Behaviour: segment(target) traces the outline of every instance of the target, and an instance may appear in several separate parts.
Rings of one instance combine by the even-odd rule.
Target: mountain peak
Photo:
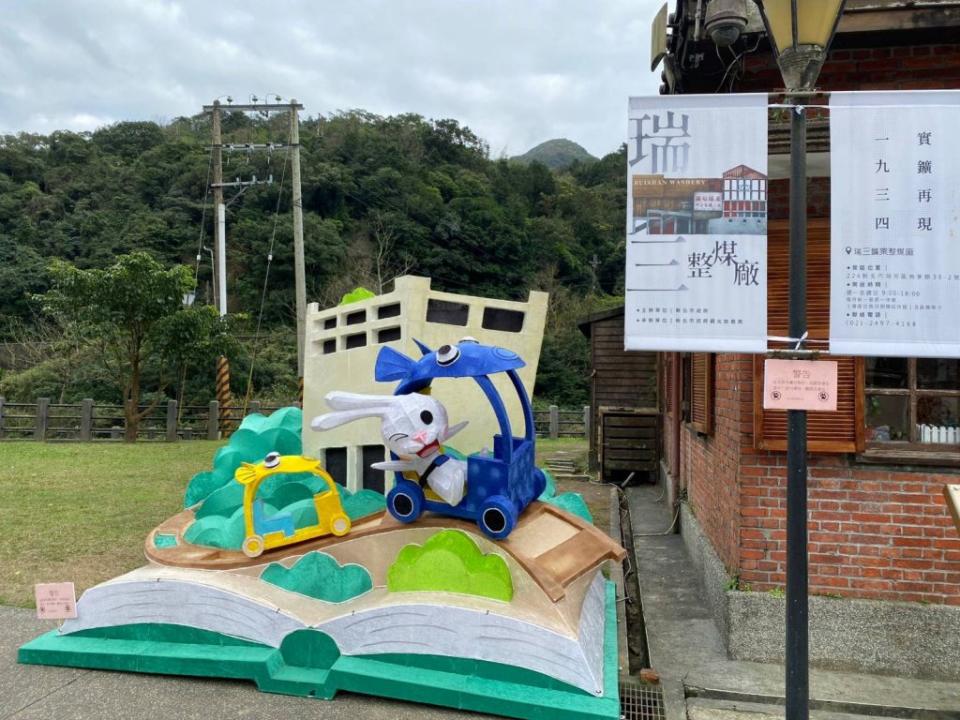
[[[542,142],[525,153],[511,159],[519,162],[526,163],[537,161],[552,169],[563,169],[568,167],[576,161],[589,162],[597,159],[577,143],[565,138],[558,138]]]

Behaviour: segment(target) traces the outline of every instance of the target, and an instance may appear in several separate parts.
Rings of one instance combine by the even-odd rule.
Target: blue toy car
[[[467,495],[455,506],[426,498],[422,486],[396,473],[396,485],[387,495],[387,507],[392,516],[404,523],[414,522],[426,510],[440,514],[474,521],[487,536],[499,540],[506,538],[516,526],[519,516],[529,504],[543,493],[547,482],[544,473],[535,466],[535,435],[532,405],[516,370],[526,365],[517,354],[507,349],[481,344],[466,338],[455,345],[445,345],[434,351],[416,341],[424,356],[416,361],[388,347],[382,349],[376,362],[375,377],[380,382],[400,381],[394,395],[417,392],[426,389],[435,378],[473,378],[485,394],[497,418],[501,433],[493,437],[493,454],[474,454],[467,458]],[[506,373],[518,395],[523,410],[525,429],[523,437],[514,437],[505,406],[489,375],[501,372]]]

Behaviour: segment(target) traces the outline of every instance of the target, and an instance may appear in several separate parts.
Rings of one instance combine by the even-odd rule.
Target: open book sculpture
[[[267,417],[251,415],[215,457],[213,470],[196,476],[188,486],[184,510],[158,526],[146,537],[146,566],[87,590],[77,604],[78,616],[20,648],[20,662],[113,670],[250,679],[265,691],[329,699],[342,690],[523,718],[619,718],[616,615],[613,587],[600,572],[606,559],[622,560],[625,551],[588,521],[559,507],[547,475],[533,467],[532,413],[523,436],[514,438],[507,422],[490,453],[451,459],[466,467],[462,499],[454,506],[416,478],[399,477],[389,499],[368,490],[351,493],[331,480],[315,461],[301,457],[301,411],[290,407]],[[383,380],[400,380],[399,394],[417,393],[431,382],[419,369],[450,355],[443,347],[414,361],[391,350],[394,370],[384,370]],[[467,377],[480,378],[497,367],[508,373],[521,361],[514,354],[466,342],[456,346],[463,361],[484,355],[501,363]],[[405,489],[417,513],[410,518],[396,488]],[[504,519],[484,518],[485,507],[500,507]],[[427,433],[417,443],[443,443]],[[401,473],[415,474],[416,468],[389,466]],[[485,504],[494,493],[510,501]]]

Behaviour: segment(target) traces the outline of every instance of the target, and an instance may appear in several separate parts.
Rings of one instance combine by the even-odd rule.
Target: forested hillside
[[[429,121],[413,114],[383,118],[356,111],[301,122],[302,172],[308,300],[330,305],[358,285],[379,292],[392,277],[406,272],[431,276],[437,288],[497,297],[524,298],[530,288],[552,292],[551,314],[537,391],[541,399],[570,404],[586,400],[585,348],[573,320],[622,291],[625,156],[620,152],[555,173],[536,161],[528,165],[490,159],[484,141],[454,120]],[[81,268],[106,267],[124,253],[145,249],[166,265],[181,263],[197,270],[197,302],[211,301],[209,247],[211,238],[209,119],[183,117],[163,127],[147,122],[120,123],[88,134],[10,135],[0,140],[0,341],[43,342],[44,324],[35,296],[49,289],[49,261],[59,257]],[[286,150],[225,154],[224,180],[273,177],[273,184],[251,187],[236,198],[227,190],[229,311],[257,317],[271,239],[275,242],[264,311],[264,325],[287,339],[262,354],[254,378],[256,392],[280,394],[290,387],[293,313],[292,226],[290,212],[290,171]],[[112,392],[80,371],[65,379],[57,358],[41,357],[32,371],[0,375],[0,395],[50,394],[66,400]],[[225,143],[285,142],[287,116],[265,119],[232,112],[223,117]],[[204,370],[195,376],[190,392],[197,401],[209,390]],[[237,357],[236,391],[245,391],[244,357]]]

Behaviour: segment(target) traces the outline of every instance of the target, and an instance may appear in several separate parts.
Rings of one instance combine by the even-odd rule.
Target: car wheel
[[[245,538],[242,545],[242,549],[245,555],[251,558],[257,557],[263,553],[264,549],[264,543],[263,538],[259,535],[252,535]]]
[[[488,536],[493,539],[500,540],[505,539],[513,530],[517,521],[517,512],[513,502],[506,497],[501,495],[490,497],[481,507],[477,520],[478,527]]]
[[[400,522],[407,523],[415,521],[423,513],[424,499],[424,493],[418,484],[405,480],[400,480],[390,492],[387,497],[387,508],[391,515]]]

